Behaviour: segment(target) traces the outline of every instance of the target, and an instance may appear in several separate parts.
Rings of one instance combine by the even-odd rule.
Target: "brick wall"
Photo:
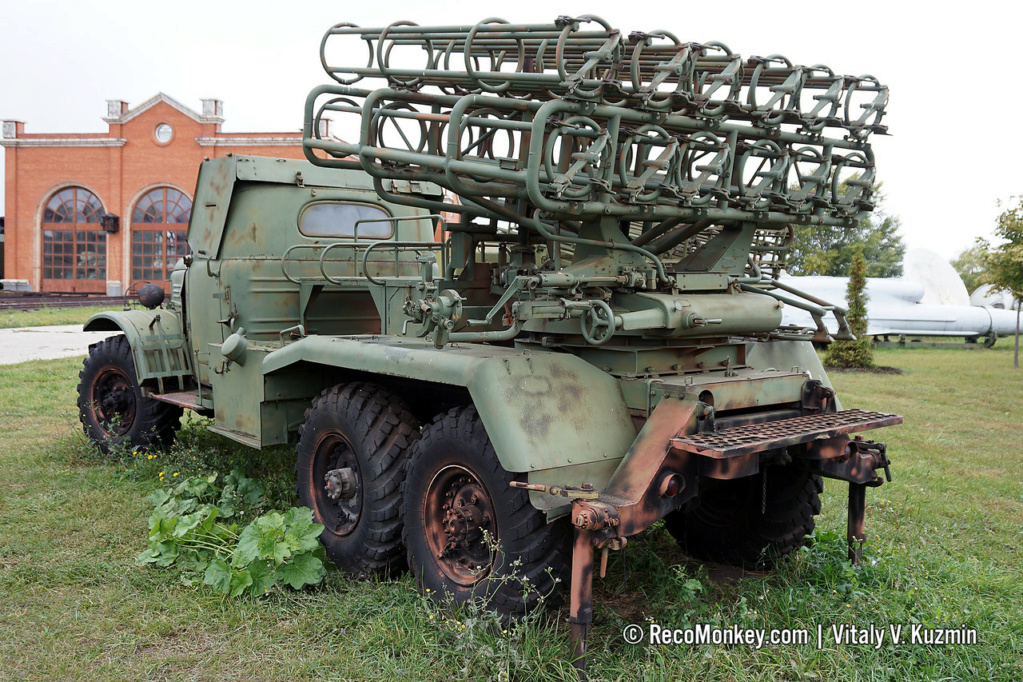
[[[166,186],[179,190],[192,200],[199,166],[203,158],[217,158],[228,154],[302,158],[301,132],[275,133],[221,133],[221,104],[214,100],[204,100],[202,115],[162,94],[132,109],[119,102],[112,102],[106,118],[109,132],[97,134],[26,134],[23,122],[4,121],[4,148],[6,175],[4,277],[29,280],[33,290],[66,290],[106,292],[108,281],[126,289],[130,285],[131,215],[136,201],[150,189]],[[105,212],[120,215],[120,231],[106,236],[106,277],[104,281],[73,280],[44,284],[42,273],[43,230],[42,219],[46,203],[58,190],[71,186],[83,187],[97,195]],[[154,135],[158,125],[167,123],[174,132],[170,141],[162,144]]]

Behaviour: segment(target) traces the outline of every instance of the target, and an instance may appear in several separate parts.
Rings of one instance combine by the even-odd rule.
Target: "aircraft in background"
[[[931,251],[918,249],[907,252],[903,266],[904,273],[902,278],[867,278],[866,285],[868,326],[867,335],[877,337],[962,337],[970,341],[984,337],[987,345],[992,345],[997,337],[1015,334],[1017,313],[1005,307],[1006,298],[987,290],[987,297],[977,296],[984,288],[974,293],[978,304],[971,305],[971,299],[961,278],[949,263]],[[845,308],[848,278],[816,276],[796,277],[782,275],[779,282]],[[783,310],[782,324],[812,328],[816,327],[809,313],[787,304]],[[830,332],[837,333],[838,323],[830,312],[824,319]],[[1008,295],[1009,308],[1013,302]]]

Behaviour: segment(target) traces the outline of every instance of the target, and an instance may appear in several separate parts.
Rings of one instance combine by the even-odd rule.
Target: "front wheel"
[[[768,567],[777,559],[800,547],[815,527],[814,517],[821,509],[819,495],[823,489],[821,477],[797,466],[765,466],[759,475],[731,480],[700,478],[698,504],[691,509],[673,512],[665,517],[665,525],[684,551],[694,558],[750,568]]]
[[[547,600],[557,601],[570,550],[570,531],[565,518],[548,524],[545,515],[530,504],[527,491],[509,487],[515,476],[502,468],[475,407],[456,408],[438,417],[423,429],[422,437],[413,447],[405,477],[402,513],[409,565],[420,587],[440,597],[449,596],[456,604],[479,600],[477,604],[509,616],[521,615]]]
[[[119,446],[138,448],[167,445],[172,442],[183,412],[182,408],[144,396],[138,383],[131,347],[125,336],[121,335],[107,338],[91,346],[79,375],[78,404],[84,431],[104,453],[109,453],[112,447]]]

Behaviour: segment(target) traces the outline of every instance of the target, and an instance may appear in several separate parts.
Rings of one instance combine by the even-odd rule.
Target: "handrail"
[[[399,248],[428,248],[431,250],[442,250],[446,247],[446,243],[442,242],[415,242],[379,241],[368,245],[363,254],[361,261],[363,276],[371,283],[380,286],[384,285],[384,282],[375,278],[368,273],[367,268],[367,261],[369,253],[379,247],[388,246],[395,247],[395,262],[397,271],[398,262],[397,257]]]
[[[328,275],[325,270],[325,258],[328,252],[337,248],[350,248],[354,250],[352,263],[356,262],[359,248],[364,245],[358,242],[358,237],[359,226],[366,223],[386,222],[396,224],[401,221],[420,220],[425,220],[429,219],[438,221],[442,227],[446,228],[446,220],[438,214],[429,214],[425,215],[401,216],[390,216],[386,218],[368,218],[355,221],[354,225],[353,234],[349,241],[339,241],[328,244],[313,243],[305,244],[295,244],[287,248],[281,256],[281,267],[283,276],[290,282],[301,285],[303,281],[292,276],[288,269],[288,256],[297,249],[323,249],[318,259],[319,270],[323,280],[333,284],[343,284],[345,280]],[[379,240],[366,245],[368,251],[370,247],[376,248],[377,245],[388,244],[396,245],[405,244],[429,244],[438,245],[443,248],[444,242],[403,242],[391,240]],[[361,260],[363,276],[375,285],[381,283],[367,275],[366,270],[366,259],[365,254]],[[398,263],[396,258],[396,273]]]

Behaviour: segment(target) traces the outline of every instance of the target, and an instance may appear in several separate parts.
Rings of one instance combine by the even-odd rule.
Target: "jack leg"
[[[847,535],[848,551],[848,558],[855,565],[859,565],[862,560],[863,545],[865,541],[865,498],[867,485],[849,482],[848,507]]]
[[[574,544],[572,558],[571,597],[570,605],[571,647],[572,662],[579,674],[580,679],[586,679],[586,662],[588,629],[592,620],[592,586],[594,562],[594,550],[591,532],[575,528],[574,533]]]

